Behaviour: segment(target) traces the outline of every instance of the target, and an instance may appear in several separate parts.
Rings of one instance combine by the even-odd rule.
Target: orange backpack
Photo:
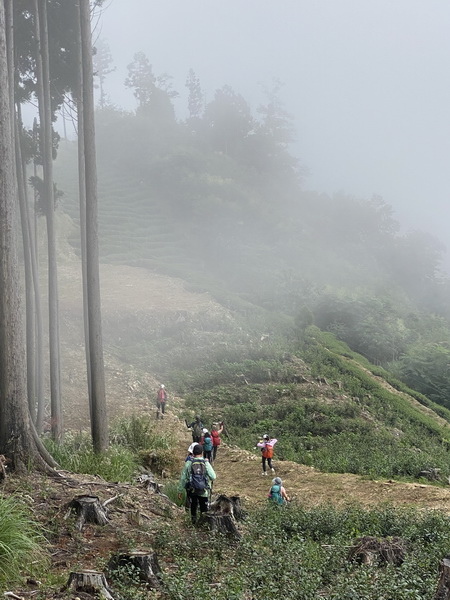
[[[267,443],[266,443],[262,449],[262,456],[265,458],[273,458],[274,453],[274,449],[273,446]]]

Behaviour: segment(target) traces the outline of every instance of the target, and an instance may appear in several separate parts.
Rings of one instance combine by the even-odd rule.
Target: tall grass
[[[114,443],[106,452],[99,454],[94,452],[88,435],[77,435],[75,436],[67,436],[63,443],[57,444],[49,439],[45,439],[45,445],[60,466],[64,469],[73,472],[99,476],[108,481],[130,481],[137,470],[138,464],[138,457],[129,449]]]
[[[0,581],[9,584],[19,581],[23,573],[31,574],[46,563],[45,539],[39,524],[32,519],[27,508],[18,501],[17,497],[12,496],[6,497],[0,496]]]

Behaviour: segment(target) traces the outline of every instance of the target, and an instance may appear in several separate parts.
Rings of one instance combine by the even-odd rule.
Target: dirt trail
[[[450,514],[450,489],[416,483],[403,483],[390,480],[368,480],[360,476],[349,474],[323,473],[311,467],[288,461],[278,461],[274,459],[275,475],[269,472],[267,476],[262,476],[260,455],[223,443],[219,448],[214,468],[218,477],[214,483],[214,493],[223,493],[227,495],[239,495],[245,503],[253,505],[265,504],[273,476],[281,477],[288,493],[297,502],[309,506],[328,504],[339,506],[354,503],[369,507],[386,503],[398,506],[411,506],[444,510]],[[188,431],[179,441],[180,465],[184,461],[191,439]],[[173,419],[172,426],[177,421]]]

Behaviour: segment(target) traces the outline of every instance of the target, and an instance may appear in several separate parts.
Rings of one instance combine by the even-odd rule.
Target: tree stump
[[[240,504],[240,500],[237,496],[230,498],[224,495],[219,495],[217,499],[211,504],[207,513],[202,513],[199,524],[206,524],[212,532],[220,532],[238,538],[242,537],[236,526],[236,518],[242,518],[243,513]]]
[[[69,504],[69,510],[68,514],[75,511],[78,516],[78,519],[76,525],[80,532],[87,521],[88,522],[104,526],[109,522],[106,509],[100,502],[99,498],[96,496],[76,496]]]
[[[132,566],[140,581],[146,582],[152,588],[160,588],[160,582],[159,575],[161,571],[158,561],[156,553],[132,552],[133,553],[120,554],[112,556],[108,564],[108,573],[119,570],[122,567]]]
[[[221,493],[211,504],[208,512],[215,514],[221,514],[225,515],[230,514],[237,520],[245,520],[245,514],[242,508],[240,498],[239,496],[228,497],[222,494]]]
[[[444,558],[440,564],[440,576],[438,584],[436,593],[433,600],[450,600],[450,558]]]
[[[101,598],[105,598],[107,600],[114,600],[103,573],[90,570],[86,570],[81,572],[71,572],[69,578],[68,583],[63,587],[62,591],[70,590],[74,592],[83,592],[89,594],[98,594]]]
[[[404,561],[407,548],[407,543],[403,538],[396,537],[381,539],[371,536],[365,536],[357,539],[351,548],[348,554],[348,559],[364,565],[377,565],[381,566],[389,563],[399,567]]]

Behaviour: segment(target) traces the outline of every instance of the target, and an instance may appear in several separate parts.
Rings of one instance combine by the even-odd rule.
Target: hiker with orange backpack
[[[274,453],[274,446],[277,442],[277,439],[273,438],[271,439],[268,434],[264,434],[262,439],[257,443],[257,447],[261,448],[262,460],[262,475],[267,477],[266,467],[266,463],[273,473],[275,473],[275,470],[272,465],[272,460]]]

